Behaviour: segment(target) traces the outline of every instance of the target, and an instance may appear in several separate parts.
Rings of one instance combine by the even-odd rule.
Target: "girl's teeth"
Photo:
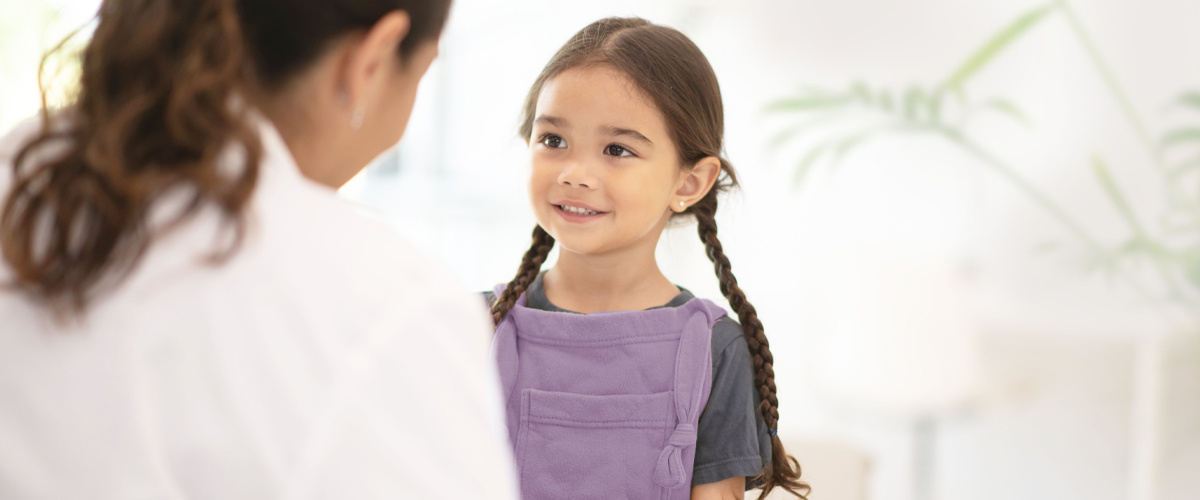
[[[570,213],[582,215],[591,215],[598,214],[599,212],[591,210],[563,205],[560,205],[560,208],[565,211]]]

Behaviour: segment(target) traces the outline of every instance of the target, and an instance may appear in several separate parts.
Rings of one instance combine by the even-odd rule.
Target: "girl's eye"
[[[550,148],[565,148],[566,146],[565,141],[559,136],[551,134],[545,134],[539,141],[540,143]]]
[[[629,150],[622,146],[615,144],[609,144],[605,149],[605,154],[613,156],[633,156],[633,152]]]

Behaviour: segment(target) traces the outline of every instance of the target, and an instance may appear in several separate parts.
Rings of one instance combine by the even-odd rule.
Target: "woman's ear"
[[[400,44],[409,33],[411,27],[409,14],[402,10],[395,10],[384,15],[368,30],[358,38],[349,42],[342,63],[341,80],[340,85],[351,106],[361,106],[365,96],[373,85],[379,85],[385,81],[386,73],[396,66]]]
[[[670,208],[674,211],[681,212],[703,198],[713,187],[721,171],[721,162],[717,157],[709,156],[700,160],[689,170],[682,172],[676,186],[675,197]]]

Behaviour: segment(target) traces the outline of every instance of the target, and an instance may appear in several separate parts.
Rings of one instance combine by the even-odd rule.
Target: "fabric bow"
[[[686,478],[686,472],[681,459],[681,453],[683,448],[694,445],[698,437],[698,431],[695,425],[688,423],[680,423],[668,438],[667,443],[660,455],[653,477],[655,482],[664,488],[671,489],[682,486]]]

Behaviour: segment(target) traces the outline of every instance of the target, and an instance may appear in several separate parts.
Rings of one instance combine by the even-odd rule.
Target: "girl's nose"
[[[590,172],[590,168],[582,162],[574,161],[567,163],[562,170],[558,178],[559,183],[570,186],[588,189],[596,187],[598,184],[595,178]]]

